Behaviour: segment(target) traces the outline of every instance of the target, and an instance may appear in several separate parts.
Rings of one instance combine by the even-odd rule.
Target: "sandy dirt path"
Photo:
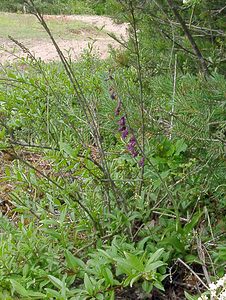
[[[96,33],[85,31],[81,31],[76,37],[71,39],[60,37],[56,37],[57,42],[62,51],[67,55],[69,54],[73,60],[77,60],[85,50],[91,47],[93,52],[97,53],[103,59],[109,55],[109,47],[118,48],[119,44],[106,33],[114,33],[118,38],[122,38],[126,39],[127,33],[127,24],[116,24],[111,18],[102,16],[77,15],[65,16],[54,16],[48,15],[44,17],[47,21],[54,18],[62,22],[78,21],[90,25],[96,29]],[[31,52],[36,58],[40,58],[46,62],[59,60],[58,54],[50,41],[46,39],[26,39],[20,40]],[[0,44],[1,48],[0,53],[0,63],[12,62],[18,59],[18,57],[26,57],[22,50],[18,49],[12,41],[0,37]]]

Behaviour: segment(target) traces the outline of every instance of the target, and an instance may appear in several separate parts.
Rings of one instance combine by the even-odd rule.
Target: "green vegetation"
[[[109,14],[114,11],[115,0],[107,0],[109,1],[101,0],[96,1],[90,0],[34,0],[36,7],[46,14],[101,14],[105,13]],[[1,0],[0,7],[0,11],[17,12],[25,12],[30,10],[25,4],[26,1],[22,0]]]
[[[224,75],[224,36],[221,31],[222,14],[215,15],[223,6],[220,0],[210,11],[211,0],[206,8],[210,15],[200,14],[206,1],[189,1],[185,4],[171,7],[170,0],[161,5],[139,1],[120,1],[114,4],[120,19],[129,22],[129,37],[124,50],[113,50],[109,59],[103,62],[89,51],[85,51],[81,60],[75,63],[65,58],[60,51],[61,63],[46,64],[33,58],[22,59],[13,65],[4,64],[0,72],[0,198],[1,204],[0,227],[0,298],[5,300],[48,299],[67,300],[162,299],[197,300],[203,292],[210,299],[209,283],[214,282],[225,274],[226,248],[226,195],[225,191],[226,167],[225,159],[226,111],[225,99],[226,83]],[[202,28],[212,24],[210,16],[213,9],[218,37],[210,39],[208,29],[202,30],[202,36],[196,37],[191,25]],[[177,18],[178,12],[189,28],[190,37],[184,33],[183,26]],[[30,9],[36,14],[44,27],[45,22],[32,5]],[[219,300],[219,296],[212,296],[213,300]],[[191,41],[192,37],[196,44],[196,49]]]
[[[33,15],[27,15],[17,14],[19,15],[4,13],[0,13],[0,38],[7,38],[9,35],[17,39],[45,39],[49,37],[43,28]],[[56,37],[60,37],[66,39],[70,39],[75,37],[79,39],[79,34],[82,32],[92,33],[96,33],[101,34],[99,30],[94,27],[83,22],[74,20],[65,20],[62,18],[50,18],[46,20],[51,31]]]

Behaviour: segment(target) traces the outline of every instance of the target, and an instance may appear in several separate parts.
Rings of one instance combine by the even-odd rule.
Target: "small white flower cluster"
[[[197,299],[200,300],[210,300],[208,299],[215,300],[226,300],[226,274],[215,283],[213,283],[209,284],[209,298],[207,295],[203,295]]]

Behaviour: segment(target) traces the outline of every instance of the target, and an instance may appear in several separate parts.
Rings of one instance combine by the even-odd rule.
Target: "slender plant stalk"
[[[142,146],[137,138],[132,126],[130,120],[127,110],[126,106],[124,105],[122,99],[121,101],[122,105],[125,117],[126,117],[128,127],[135,137],[137,142],[137,146],[140,151],[142,155],[145,159],[147,165],[150,165],[153,171],[153,174],[156,174],[159,179],[161,182],[165,191],[166,191],[166,197],[165,195],[164,200],[168,195],[168,200],[170,200],[172,204],[173,203],[175,211],[175,212],[178,216],[178,210],[176,201],[175,201],[171,191],[170,190],[165,181],[162,177],[160,173],[157,169],[156,167],[151,161],[147,155],[143,152],[142,147]],[[116,91],[118,96],[119,96],[119,92],[117,90],[117,86],[115,83],[114,88]],[[141,178],[140,181],[143,181]]]
[[[172,102],[171,113],[170,130],[170,140],[172,139],[173,123],[174,119],[175,107],[175,101],[176,87],[177,71],[177,55],[175,55],[174,73],[173,80],[173,89]]]
[[[91,109],[88,102],[76,77],[75,76],[70,64],[68,62],[58,45],[47,25],[42,15],[36,7],[33,0],[24,0],[33,10],[34,15],[36,16],[40,23],[46,31],[50,38],[54,46],[55,47],[63,65],[67,75],[71,82],[76,96],[78,101],[87,120],[91,130],[93,134],[100,153],[103,166],[105,173],[105,175],[109,180],[112,192],[115,198],[117,204],[119,208],[126,210],[125,200],[121,192],[115,184],[111,177],[104,151],[101,141],[101,139],[97,125]]]
[[[135,52],[137,60],[137,73],[139,85],[139,94],[141,121],[141,137],[142,135],[141,141],[141,145],[142,153],[145,153],[145,126],[144,105],[144,97],[143,84],[142,71],[141,62],[140,51],[139,40],[137,32],[138,31],[137,26],[137,21],[135,15],[135,11],[133,3],[133,0],[129,1],[129,6],[132,19],[131,25],[133,29],[134,38],[134,42]],[[141,169],[141,181],[139,189],[139,193],[140,195],[142,189],[144,177],[144,164],[142,164]]]
[[[198,46],[188,28],[188,27],[183,19],[180,14],[173,0],[167,0],[168,4],[170,7],[176,18],[180,24],[191,45],[199,61],[201,68],[201,70],[205,78],[207,78],[210,74],[208,67],[204,58]]]
[[[190,266],[185,263],[182,259],[178,258],[177,261],[186,267],[199,281],[208,291],[209,288],[203,281],[197,273],[190,268]]]
[[[208,286],[211,282],[210,278],[206,265],[205,253],[203,247],[201,239],[197,234],[196,241],[197,245],[197,249],[198,255],[202,265],[203,273],[208,284]]]

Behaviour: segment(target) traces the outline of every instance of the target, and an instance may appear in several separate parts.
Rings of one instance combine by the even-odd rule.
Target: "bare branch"
[[[180,24],[191,45],[200,63],[201,69],[206,79],[210,75],[210,71],[209,73],[208,67],[204,58],[203,57],[201,52],[196,43],[187,26],[185,22],[181,16],[175,5],[173,0],[167,0],[168,3],[174,14],[176,18]]]

